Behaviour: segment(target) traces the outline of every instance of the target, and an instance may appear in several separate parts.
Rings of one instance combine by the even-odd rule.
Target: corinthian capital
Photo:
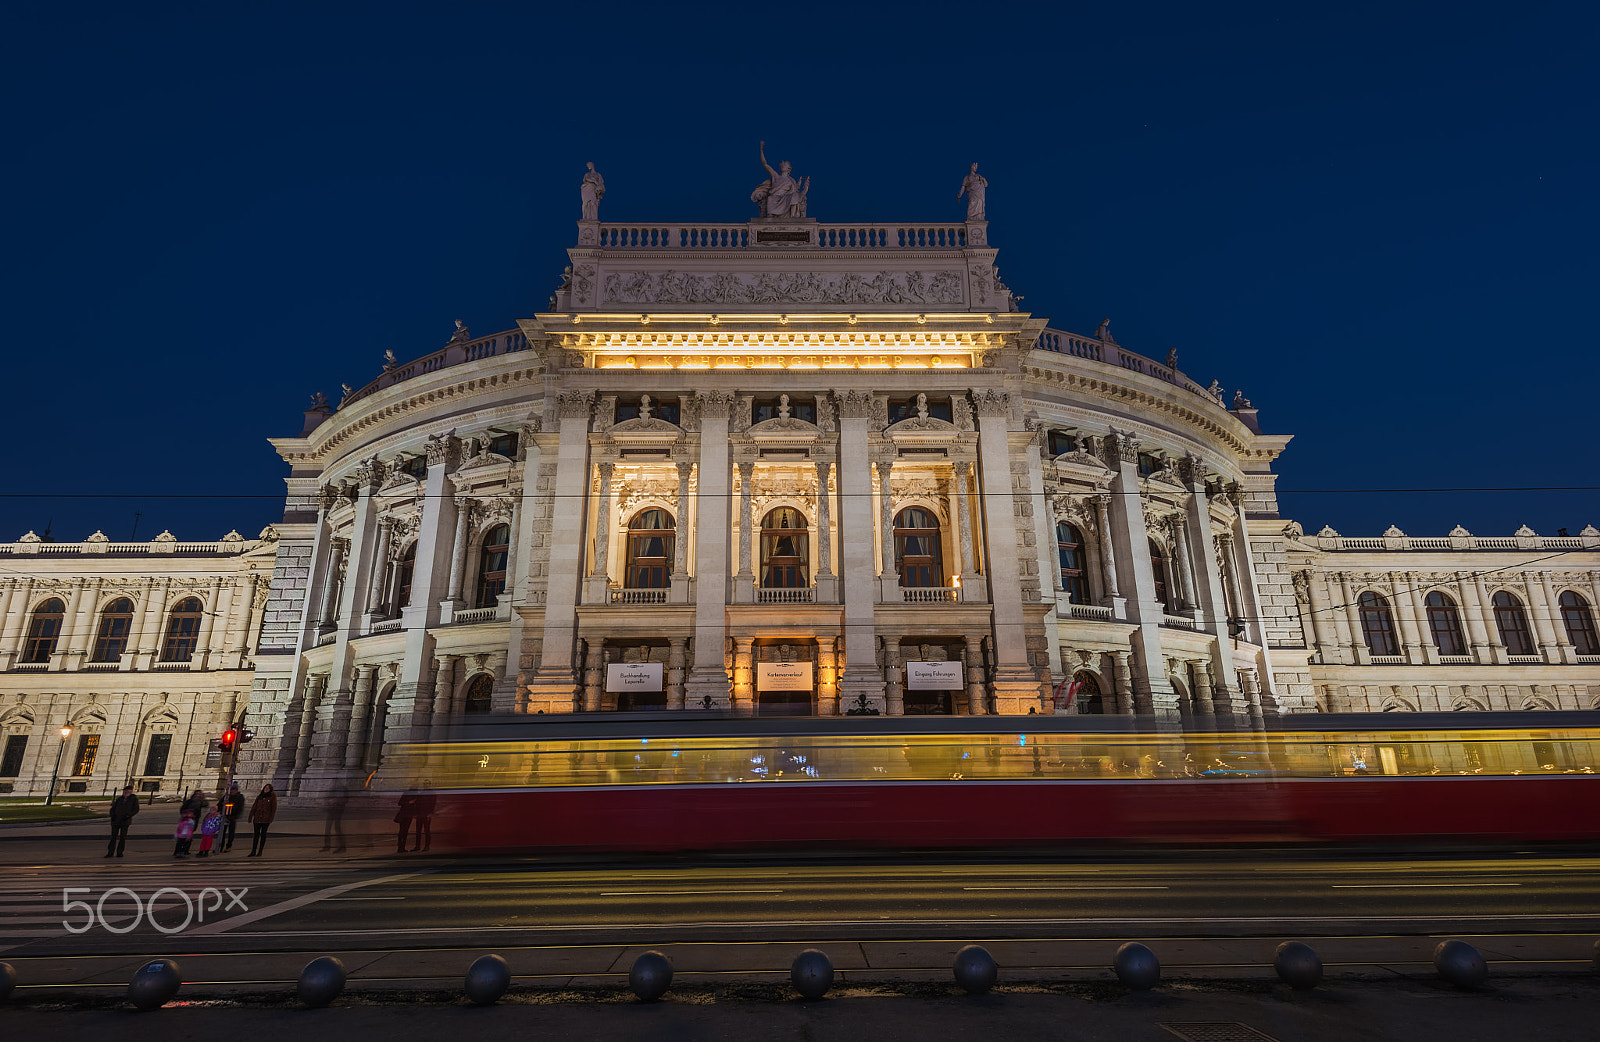
[[[1010,415],[1012,397],[1009,392],[993,389],[971,391],[972,401],[979,417],[1005,417]]]
[[[709,418],[727,418],[734,403],[734,396],[728,392],[720,391],[707,391],[698,393],[699,407],[699,412],[702,419]]]
[[[863,420],[872,415],[872,393],[868,391],[839,391],[834,394],[833,399],[839,410],[839,418],[843,420]]]
[[[560,392],[557,396],[557,409],[559,417],[563,419],[576,418],[589,419],[593,408],[594,393],[590,391],[574,391]]]
[[[454,430],[440,434],[430,435],[424,445],[428,466],[448,466],[458,460],[460,443],[454,436]]]

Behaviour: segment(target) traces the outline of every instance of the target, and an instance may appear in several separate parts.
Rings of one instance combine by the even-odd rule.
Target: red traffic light
[[[237,732],[231,728],[223,732],[220,741],[220,745],[223,752],[231,751],[235,745],[237,740]]]

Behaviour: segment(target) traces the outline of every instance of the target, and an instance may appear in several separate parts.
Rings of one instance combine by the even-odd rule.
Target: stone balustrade
[[[338,406],[342,409],[387,387],[456,365],[525,350],[528,346],[527,337],[519,330],[510,330],[458,343],[453,343],[428,355],[396,366],[341,400]]]
[[[1114,366],[1154,378],[1204,397],[1207,401],[1226,408],[1226,403],[1208,390],[1173,368],[1109,342],[1095,338],[1047,328],[1041,334],[1035,345],[1036,349],[1080,358]]]
[[[770,244],[752,236],[752,225],[747,223],[604,223],[599,226],[597,245],[603,249],[736,249]],[[965,224],[899,224],[849,223],[809,225],[816,232],[812,241],[797,244],[830,249],[964,249],[967,244]]]
[[[1590,526],[1575,536],[1543,536],[1524,529],[1511,536],[1476,536],[1461,530],[1444,537],[1411,537],[1396,529],[1377,537],[1344,537],[1328,527],[1314,535],[1300,537],[1306,542],[1323,550],[1342,551],[1404,550],[1409,551],[1458,551],[1462,550],[1503,551],[1550,549],[1570,550],[1587,549],[1600,549],[1600,531]]]

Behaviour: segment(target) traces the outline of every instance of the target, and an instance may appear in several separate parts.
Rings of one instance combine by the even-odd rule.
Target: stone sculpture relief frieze
[[[827,273],[823,272],[698,273],[667,270],[662,272],[624,271],[607,272],[604,282],[604,300],[609,303],[683,303],[753,304],[770,303],[879,304],[955,304],[963,302],[961,274],[951,271],[882,271],[869,275],[858,272]]]

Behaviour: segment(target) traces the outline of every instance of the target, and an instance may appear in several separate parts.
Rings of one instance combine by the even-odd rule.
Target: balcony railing
[[[960,587],[902,587],[901,591],[903,603],[956,603],[960,601]]]
[[[452,618],[455,623],[460,624],[494,621],[499,608],[492,606],[486,607],[454,612]]]
[[[1065,610],[1068,615],[1073,618],[1103,621],[1108,621],[1112,619],[1112,608],[1108,606],[1102,606],[1082,604],[1063,604],[1058,602],[1058,616]]]
[[[659,589],[614,589],[610,591],[610,603],[614,605],[651,605],[666,604],[669,591],[664,588]]]
[[[756,602],[764,604],[806,604],[815,603],[815,588],[756,588]]]
[[[398,618],[383,620],[374,623],[371,628],[371,634],[375,635],[385,633],[394,632],[400,630],[402,625],[402,620]]]
[[[1191,618],[1179,616],[1164,614],[1161,625],[1170,628],[1184,629],[1194,631],[1201,631],[1201,625]]]

